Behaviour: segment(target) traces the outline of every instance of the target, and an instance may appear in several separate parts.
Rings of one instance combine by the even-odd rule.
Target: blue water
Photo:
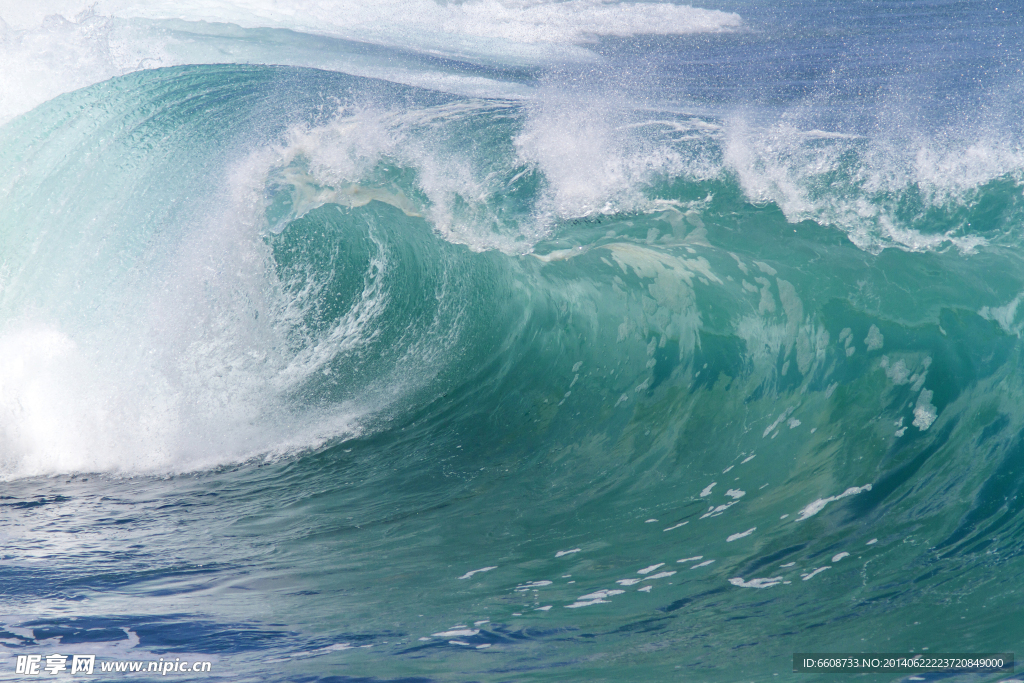
[[[1024,638],[1019,577],[1024,573],[1024,250],[1024,147],[1021,7],[993,2],[714,2],[700,9],[643,3],[384,3],[378,6],[190,2],[0,9],[0,217],[0,678],[14,680],[17,655],[96,654],[98,660],[210,660],[210,674],[93,674],[93,680],[370,681],[833,681],[837,675],[792,673],[794,652],[1014,653]],[[1005,674],[918,675],[926,680],[1012,680]],[[911,674],[871,674],[869,680],[907,680]]]

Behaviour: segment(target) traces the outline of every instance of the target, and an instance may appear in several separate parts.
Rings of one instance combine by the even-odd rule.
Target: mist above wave
[[[664,36],[737,30],[743,24],[738,14],[666,3],[644,2],[493,0],[440,4],[430,0],[295,2],[288,6],[256,0],[237,0],[229,3],[54,0],[29,6],[9,6],[0,12],[0,58],[8,66],[0,76],[0,124],[59,94],[140,69],[200,63],[265,63],[321,68],[472,95],[523,94],[504,77],[453,72],[434,60],[441,56],[494,65],[541,65],[564,59],[590,61],[596,57],[587,46],[601,37]],[[397,49],[384,60],[366,55],[368,44]]]

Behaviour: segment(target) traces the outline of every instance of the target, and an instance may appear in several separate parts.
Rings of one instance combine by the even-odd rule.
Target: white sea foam
[[[864,486],[858,487],[850,487],[841,494],[822,499],[818,499],[801,509],[798,517],[795,521],[799,522],[815,515],[823,509],[827,504],[862,492],[871,490],[871,484],[865,484]]]
[[[386,245],[370,234],[371,253],[361,292],[348,302],[345,313],[317,331],[305,327],[304,316],[318,300],[324,283],[312,279],[303,283],[282,280],[263,238],[264,189],[270,170],[282,166],[282,150],[264,150],[233,164],[221,186],[190,208],[173,243],[164,245],[156,261],[145,264],[146,277],[123,289],[85,278],[83,286],[103,305],[84,319],[57,284],[31,295],[53,300],[9,313],[0,330],[0,478],[79,471],[131,473],[192,471],[260,456],[293,455],[360,432],[360,420],[391,402],[415,385],[434,352],[421,345],[409,349],[399,364],[414,363],[354,401],[346,399],[317,407],[294,402],[294,394],[332,372],[333,361],[372,342],[389,297],[385,280],[391,266]],[[55,217],[46,226],[53,244],[65,249],[92,235]]]
[[[579,601],[589,601],[602,599],[606,597],[622,594],[624,591],[616,589],[605,589],[607,590],[602,590],[576,598]]]
[[[914,409],[914,414],[915,418],[912,424],[917,427],[922,431],[926,430],[935,422],[937,415],[937,407],[931,404],[931,399],[934,393],[930,390],[924,389],[920,393]]]
[[[236,221],[216,221],[219,228],[187,241],[166,266],[177,280],[174,289],[127,293],[126,314],[112,322],[99,318],[92,328],[61,322],[38,313],[10,321],[0,331],[0,477],[14,477],[74,471],[150,472],[187,471],[264,454],[285,453],[321,445],[325,440],[356,432],[360,408],[338,406],[329,414],[296,414],[287,408],[285,396],[323,369],[329,349],[356,345],[381,302],[371,288],[327,336],[323,345],[292,355],[284,351],[269,300],[263,299],[259,284],[268,273],[251,265],[245,277],[235,278],[243,262],[259,263],[257,244],[238,238],[245,228]],[[212,251],[239,259],[234,268],[224,262],[226,278],[213,276],[196,262]],[[253,307],[265,313],[263,323],[238,314]],[[220,240],[232,241],[234,250],[218,250]],[[239,307],[238,297],[247,299],[250,305]],[[233,334],[219,334],[226,325]]]
[[[663,572],[660,572],[644,579],[646,581],[654,580],[671,576],[677,573],[676,571],[667,571]]]
[[[569,605],[564,606],[569,609],[575,609],[592,605],[608,603],[609,601],[598,599],[593,600],[585,601],[577,601]]]
[[[517,586],[515,590],[517,592],[522,592],[550,585],[552,584],[552,581],[546,580],[536,581],[528,582],[524,584]]]
[[[449,637],[470,636],[474,636],[479,633],[479,629],[456,629],[432,634],[433,637]]]
[[[777,585],[782,582],[782,577],[760,578],[755,578],[748,581],[743,580],[742,578],[737,577],[735,578],[730,578],[729,581],[732,585],[740,587],[757,588],[768,588]]]
[[[753,527],[745,531],[730,535],[726,540],[728,542],[732,542],[748,536],[753,533],[756,529],[756,527]]]
[[[890,126],[891,134],[880,133],[872,137],[833,135],[826,140],[799,127],[802,111],[794,110],[774,124],[755,125],[744,117],[734,117],[725,125],[725,166],[737,177],[748,198],[757,203],[774,202],[792,223],[809,220],[843,229],[854,244],[873,253],[890,246],[910,251],[928,251],[951,245],[968,254],[987,242],[984,237],[962,233],[963,224],[940,233],[928,231],[928,224],[907,222],[898,201],[909,192],[920,198],[925,210],[972,203],[979,187],[1007,175],[1020,180],[1024,169],[1024,149],[1017,140],[1008,140],[1006,130],[981,126],[951,127],[937,131],[908,131],[902,127]],[[879,129],[885,131],[888,124],[884,107],[879,113]],[[870,351],[882,338],[870,337]],[[820,190],[827,183],[829,191]]]
[[[806,581],[812,578],[818,574],[822,572],[831,568],[831,566],[824,566],[815,569],[808,573],[802,575],[802,580]]]
[[[550,83],[539,89],[528,105],[526,125],[515,141],[520,162],[540,168],[549,186],[538,208],[541,213],[563,218],[648,209],[653,203],[643,190],[659,177],[679,175],[686,169],[685,157],[667,141],[655,141],[630,126],[629,104],[605,93],[595,98],[592,93],[563,83]]]
[[[487,572],[497,568],[496,566],[489,566],[479,569],[470,571],[463,575],[457,578],[461,580],[472,578],[471,577],[476,574],[479,573]]]

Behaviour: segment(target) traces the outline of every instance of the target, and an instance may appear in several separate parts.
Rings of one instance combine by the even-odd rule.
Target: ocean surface
[[[0,14],[0,679],[288,681],[298,683],[574,681],[1000,681],[1012,674],[793,674],[795,652],[1024,653],[1024,4],[991,0],[708,0],[699,6],[608,0],[290,0],[58,0],[31,5],[4,0]],[[60,654],[115,660],[211,661],[210,673],[19,675],[17,656]]]

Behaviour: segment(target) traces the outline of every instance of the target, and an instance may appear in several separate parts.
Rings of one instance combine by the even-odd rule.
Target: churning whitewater
[[[709,3],[389,0],[383,3],[58,1],[33,7],[0,7],[0,614],[1,676],[22,681],[31,656],[95,656],[97,680],[128,680],[101,662],[210,661],[209,678],[234,681],[830,681],[832,673],[793,673],[793,653],[1010,653],[1024,635],[1017,610],[1024,538],[1024,250],[1024,125],[1020,120],[1024,39],[1020,10],[986,2]],[[941,675],[954,680],[1013,680],[1005,673]]]

